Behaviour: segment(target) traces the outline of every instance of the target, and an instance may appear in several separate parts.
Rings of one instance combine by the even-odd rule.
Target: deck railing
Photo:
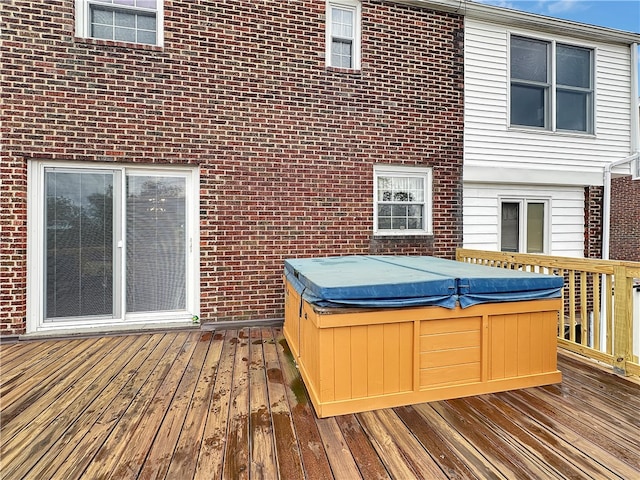
[[[558,346],[610,365],[619,373],[630,375],[640,375],[640,287],[638,283],[640,276],[640,262],[631,262],[511,253],[464,249],[458,249],[456,257],[459,261],[496,267],[564,276],[565,284],[562,293],[564,311],[558,323]]]

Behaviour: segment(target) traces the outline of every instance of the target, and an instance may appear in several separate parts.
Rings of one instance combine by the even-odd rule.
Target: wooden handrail
[[[640,305],[633,305],[633,291],[634,279],[640,279],[640,262],[593,259],[488,251],[458,248],[455,257],[459,261],[496,267],[557,275],[566,278],[562,294],[564,307],[563,318],[559,318],[558,345],[563,348],[609,364],[619,373],[640,375],[640,362],[633,352],[634,342],[640,342],[640,332],[633,332],[633,308],[640,309]]]

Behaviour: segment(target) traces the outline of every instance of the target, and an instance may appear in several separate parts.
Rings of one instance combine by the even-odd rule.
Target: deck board
[[[95,350],[88,348],[94,344],[99,345],[96,339],[79,342],[69,343],[67,347],[62,349],[59,353],[48,361],[38,362],[34,369],[19,375],[13,383],[9,378],[7,384],[7,389],[0,387],[0,391],[7,390],[2,393],[3,405],[0,411],[3,418],[8,422],[38,400],[41,396],[47,394],[51,386],[55,386],[59,380],[67,378],[67,374],[82,366],[83,352],[95,352]]]
[[[279,478],[295,480],[304,479],[304,473],[300,451],[286,395],[284,380],[278,358],[276,340],[271,329],[263,329],[263,348],[267,382],[268,398],[271,414],[273,429],[275,449]]]
[[[408,427],[424,447],[439,464],[439,468],[451,478],[463,478],[467,479],[480,478],[487,478],[486,472],[481,476],[477,475],[473,470],[446,441],[447,435],[430,422],[421,416],[418,411],[410,406],[396,408],[396,413]]]
[[[250,358],[249,369],[249,399],[250,403],[249,412],[250,478],[261,479],[271,479],[277,477],[277,465],[274,442],[273,429],[269,408],[262,334],[261,329],[252,329],[249,341]]]
[[[62,348],[69,345],[70,341],[46,342],[47,341],[35,342],[35,341],[25,345],[12,344],[2,346],[2,352],[0,355],[0,364],[4,378],[18,374],[23,374],[29,369],[37,370],[39,363],[44,362]]]
[[[214,390],[208,410],[203,436],[196,467],[195,478],[202,479],[210,478],[217,479],[221,477],[226,443],[232,380],[237,341],[237,332],[231,330],[217,334],[213,336],[224,336],[224,340],[220,363],[214,377]]]
[[[280,370],[285,388],[285,393],[291,415],[306,478],[312,478],[321,480],[334,478],[329,463],[316,422],[317,420],[307,393],[297,370],[290,350],[280,331],[276,337],[278,341],[276,350],[278,355]]]
[[[316,420],[318,428],[328,460],[335,478],[340,479],[355,479],[362,478],[353,456],[347,446],[344,438],[335,418],[325,418]]]
[[[552,478],[640,478],[640,442],[637,438],[640,385],[569,354],[559,354],[559,366],[564,376],[563,384],[317,419],[280,327],[212,331],[195,331],[25,342],[1,346],[0,401],[0,466],[3,479],[40,478],[79,479],[189,479],[232,478],[259,479],[362,479],[459,478],[471,479]]]
[[[436,413],[443,418],[458,431],[465,432],[465,436],[474,446],[484,452],[487,459],[501,471],[509,472],[516,478],[549,478],[530,466],[519,451],[510,450],[497,436],[497,432],[484,427],[469,416],[466,406],[467,402],[463,401],[453,405],[447,402],[438,402],[432,406]]]
[[[106,341],[92,357],[82,355],[86,361],[77,371],[78,377],[69,377],[57,383],[21,413],[20,416],[29,419],[28,428],[24,428],[8,439],[13,432],[10,427],[2,434],[7,437],[2,446],[2,460],[0,464],[3,472],[17,476],[25,476],[41,457],[49,452],[40,448],[41,444],[59,439],[55,444],[60,444],[64,441],[65,433],[87,407],[97,400],[106,383],[102,381],[114,364],[117,366],[123,360],[125,351],[135,345],[135,338],[129,337],[110,349]]]
[[[193,396],[191,400],[181,432],[170,462],[166,477],[168,479],[182,477],[193,478],[197,466],[198,456],[193,452],[199,452],[201,448],[208,411],[211,404],[216,374],[221,357],[224,340],[224,336],[220,334],[214,335],[210,332],[200,336],[201,343],[208,346],[207,353],[202,363],[199,376],[197,380]]]
[[[197,383],[209,345],[209,341],[199,339],[195,345],[193,356],[189,359],[178,385],[173,393],[169,387],[166,397],[173,396],[168,402],[162,422],[149,449],[142,444],[138,448],[137,457],[134,462],[142,466],[138,477],[134,469],[129,469],[129,478],[139,478],[143,479],[164,478],[167,472],[188,412],[188,408],[193,398]],[[165,385],[172,385],[171,381]],[[172,369],[179,372],[180,369]]]
[[[478,407],[478,411],[488,413],[495,419],[497,413],[501,418],[496,422],[506,431],[531,449],[538,452],[545,460],[557,470],[561,472],[565,469],[574,478],[581,478],[585,476],[592,478],[607,478],[611,476],[611,471],[606,468],[575,446],[565,438],[559,436],[543,427],[505,402],[497,399],[493,396],[484,396],[478,400],[487,406]]]
[[[581,450],[592,460],[608,467],[612,473],[623,478],[637,478],[639,471],[632,468],[623,460],[624,456],[631,453],[622,448],[614,441],[595,430],[589,424],[573,418],[581,413],[578,408],[571,411],[560,411],[556,410],[548,404],[537,401],[525,395],[521,392],[514,396],[507,392],[499,395],[500,399],[516,407],[522,414],[535,420],[549,431],[554,433]]]
[[[390,477],[384,465],[378,456],[370,441],[355,415],[351,414],[336,417],[336,421],[340,429],[347,444],[347,446],[357,463],[362,478],[369,480],[382,480],[389,479]]]
[[[226,449],[224,457],[223,479],[249,479],[249,438],[248,434],[249,424],[249,341],[244,330],[239,330],[236,339],[237,345],[232,380],[229,415],[227,420]]]
[[[117,363],[112,365],[113,371],[111,376],[105,375],[102,379],[105,385],[98,398],[92,401],[75,420],[64,434],[64,441],[52,442],[44,455],[29,473],[35,478],[78,478],[84,467],[110,430],[110,425],[114,425],[118,417],[118,403],[127,403],[128,394],[125,387],[131,388],[135,386],[137,373],[145,360],[152,359],[149,355],[149,351],[155,348],[161,340],[163,336],[140,336],[131,348],[136,350],[134,354],[123,355],[121,368]],[[70,457],[76,451],[86,451],[87,455],[79,459]],[[145,378],[140,378],[139,383],[144,382]],[[115,419],[110,424],[108,419]]]

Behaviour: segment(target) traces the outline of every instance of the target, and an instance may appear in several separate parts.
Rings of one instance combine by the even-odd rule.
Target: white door
[[[39,164],[33,168],[34,178],[31,184],[30,209],[34,218],[30,218],[30,235],[34,240],[30,257],[35,268],[30,273],[31,292],[30,299],[29,330],[61,327],[185,320],[197,313],[196,282],[197,262],[193,251],[194,207],[196,199],[189,196],[194,175],[191,169],[182,170],[131,168],[104,168]]]

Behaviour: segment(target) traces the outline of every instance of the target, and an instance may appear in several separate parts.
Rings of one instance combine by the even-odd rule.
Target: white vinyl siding
[[[550,231],[548,254],[561,256],[580,257],[584,256],[584,190],[580,187],[554,187],[527,185],[509,185],[474,183],[464,183],[464,191],[463,210],[464,248],[500,251],[500,199],[525,198],[531,201],[537,199],[548,201],[550,218],[548,223]]]
[[[499,178],[515,182],[517,177],[530,178],[537,175],[538,183],[577,185],[602,185],[602,169],[606,163],[628,157],[630,146],[630,94],[631,90],[630,51],[627,46],[581,41],[568,37],[547,35],[478,21],[466,18],[465,34],[465,181],[486,181],[493,168],[503,169]],[[592,49],[595,63],[594,95],[595,101],[594,135],[570,132],[550,132],[509,126],[509,35],[537,38]],[[622,166],[619,173],[628,173],[628,166]]]

